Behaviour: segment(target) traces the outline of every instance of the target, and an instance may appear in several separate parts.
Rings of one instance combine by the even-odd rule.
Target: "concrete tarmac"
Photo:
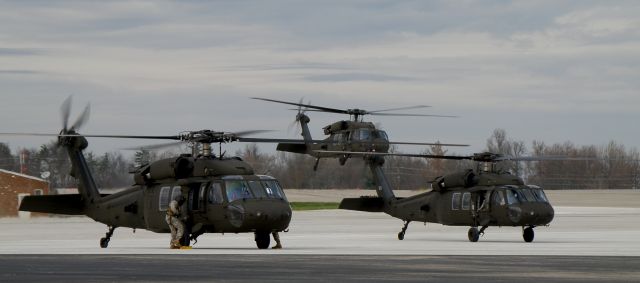
[[[173,281],[183,278],[189,281],[268,281],[291,280],[330,281],[395,280],[422,281],[427,280],[459,282],[480,281],[533,282],[537,280],[567,282],[640,282],[640,241],[640,208],[584,207],[556,207],[556,217],[549,227],[537,227],[534,243],[524,243],[519,227],[490,227],[477,243],[468,242],[466,234],[468,227],[453,227],[434,224],[412,223],[403,242],[396,239],[403,222],[384,214],[335,210],[294,212],[289,233],[281,233],[284,250],[258,250],[251,234],[204,234],[191,250],[168,250],[169,235],[122,228],[117,229],[107,249],[99,248],[98,242],[107,230],[106,226],[85,217],[16,219],[11,217],[0,220],[0,281],[84,281]]]
[[[479,256],[393,256],[377,255],[373,256],[351,255],[255,255],[36,255],[13,255],[0,257],[0,282],[132,282],[136,281],[155,282],[356,282],[483,282],[638,282],[640,274],[637,268],[640,263],[640,258],[632,257],[504,256],[495,257]]]

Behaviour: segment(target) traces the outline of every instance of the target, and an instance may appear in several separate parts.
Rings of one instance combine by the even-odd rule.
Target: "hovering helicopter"
[[[365,156],[377,186],[378,197],[344,198],[338,207],[343,209],[372,212],[383,212],[404,221],[404,225],[397,238],[403,240],[409,223],[413,221],[436,223],[452,226],[471,226],[467,233],[469,241],[476,242],[489,226],[505,226],[522,227],[524,242],[534,241],[534,227],[547,225],[554,219],[554,210],[542,188],[534,185],[526,185],[522,179],[507,172],[498,172],[496,164],[503,161],[579,160],[575,158],[553,157],[513,157],[485,152],[467,156],[457,156],[414,154],[372,153],[351,153]],[[477,168],[438,177],[432,182],[432,190],[424,193],[405,198],[396,198],[382,168],[385,155],[404,156],[412,157],[477,161]],[[342,152],[331,152],[337,154]]]
[[[469,146],[464,144],[421,143],[413,142],[397,142],[389,141],[387,133],[375,127],[374,123],[362,121],[364,115],[392,116],[447,117],[457,117],[455,116],[416,114],[386,113],[390,111],[406,110],[431,107],[423,105],[405,107],[371,111],[360,109],[340,109],[324,107],[308,104],[291,102],[262,98],[251,98],[254,99],[290,105],[298,107],[295,121],[299,123],[304,143],[296,143],[285,141],[278,144],[276,150],[302,154],[307,154],[315,158],[314,170],[316,171],[321,158],[338,158],[340,165],[344,165],[351,156],[350,152],[372,152],[387,153],[391,145],[429,145],[452,146]],[[329,136],[322,140],[313,140],[308,125],[310,118],[304,113],[308,111],[346,114],[350,116],[350,120],[342,120],[323,127],[324,133]],[[334,154],[330,151],[342,151]]]
[[[180,211],[186,212],[185,231],[181,243],[187,246],[200,235],[204,233],[254,233],[258,249],[267,249],[270,243],[270,233],[284,231],[288,228],[292,214],[291,207],[279,182],[271,176],[255,174],[251,166],[238,157],[226,158],[212,154],[211,144],[233,142],[283,142],[287,139],[271,139],[247,138],[242,136],[263,131],[250,131],[234,133],[205,130],[185,132],[179,135],[165,136],[99,135],[80,135],[78,130],[90,115],[88,106],[73,125],[68,126],[71,101],[69,97],[62,105],[63,128],[59,134],[3,133],[9,135],[56,136],[58,145],[65,148],[72,164],[71,176],[77,178],[79,194],[32,196],[25,197],[19,209],[25,211],[74,215],[85,215],[108,226],[108,232],[100,241],[100,247],[106,248],[116,228],[123,227],[148,230],[159,233],[169,233],[169,228],[164,219],[170,200],[183,196],[186,200]],[[175,140],[177,144],[187,142],[193,144],[194,152],[142,165],[133,172],[134,185],[120,192],[108,195],[100,193],[87,164],[83,152],[89,146],[86,137]],[[172,145],[164,144],[159,147]]]

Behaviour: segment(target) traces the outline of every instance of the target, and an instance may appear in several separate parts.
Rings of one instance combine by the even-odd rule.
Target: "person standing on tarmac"
[[[181,214],[180,207],[180,203],[176,200],[172,200],[169,205],[165,219],[169,226],[171,233],[170,249],[180,249],[181,245],[180,241],[184,233],[184,227],[185,229],[184,223],[180,220]]]
[[[282,247],[279,235],[277,231],[273,231],[275,232],[272,232],[272,235],[275,241],[276,241],[276,245],[271,248],[274,249],[282,249]]]

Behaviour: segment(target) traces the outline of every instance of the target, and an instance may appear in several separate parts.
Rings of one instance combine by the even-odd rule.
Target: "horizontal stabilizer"
[[[84,203],[81,198],[81,194],[70,194],[66,195],[52,195],[30,196],[25,196],[19,208],[20,211],[25,211],[45,213],[51,213],[69,215],[84,215]]]
[[[370,212],[384,212],[384,202],[382,198],[378,197],[361,197],[359,198],[346,198],[342,200],[339,206],[340,209],[352,210]]]
[[[300,144],[284,143],[280,143],[276,146],[278,151],[283,151],[295,153],[303,154],[307,153],[307,145],[305,144]]]

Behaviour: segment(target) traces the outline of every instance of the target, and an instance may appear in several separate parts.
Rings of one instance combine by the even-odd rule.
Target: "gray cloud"
[[[43,54],[42,50],[31,49],[27,48],[0,48],[0,56],[23,56],[38,55]]]
[[[406,119],[387,117],[379,119],[395,140],[471,142],[478,151],[493,128],[502,127],[520,139],[559,141],[570,139],[590,144],[615,139],[636,147],[640,135],[631,131],[640,116],[635,108],[640,102],[640,25],[636,18],[640,11],[638,1],[474,1],[262,1],[179,1],[121,2],[111,1],[3,2],[0,11],[0,90],[3,100],[0,116],[4,131],[58,131],[58,105],[68,94],[74,94],[79,105],[92,102],[92,117],[86,132],[170,134],[189,129],[208,128],[226,130],[265,129],[285,129],[295,115],[280,106],[251,101],[246,97],[257,96],[296,101],[302,97],[324,106],[374,109],[419,104],[434,105],[429,114],[461,115],[461,119]],[[343,117],[314,113],[312,124],[315,136],[322,136],[321,127]],[[123,147],[112,142],[92,141],[92,148],[107,150]],[[12,146],[36,146],[43,141],[13,140]],[[274,137],[288,134],[279,131]]]
[[[372,81],[376,82],[395,81],[407,81],[414,80],[414,78],[408,77],[397,76],[380,74],[366,73],[338,73],[334,74],[328,74],[308,76],[303,78],[305,80],[315,82],[338,82],[361,81]]]
[[[35,71],[29,70],[0,70],[0,75],[29,75],[42,74],[42,72]]]

